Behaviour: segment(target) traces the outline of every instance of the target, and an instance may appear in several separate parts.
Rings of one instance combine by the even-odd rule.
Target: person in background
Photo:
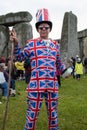
[[[30,59],[28,57],[24,62],[25,74],[25,81],[28,85],[29,84],[31,75],[31,70]]]
[[[60,55],[60,50],[58,45],[55,41],[50,38],[49,37],[49,33],[51,32],[52,28],[52,23],[49,18],[49,13],[47,9],[43,8],[44,9],[39,9],[36,14],[36,22],[35,26],[37,31],[39,35],[39,37],[35,39],[30,39],[22,51],[18,43],[18,39],[15,30],[12,30],[12,34],[13,33],[10,37],[10,39],[14,44],[14,53],[16,60],[21,61],[19,60],[24,60],[28,58],[30,59],[31,72],[31,76],[30,81],[27,88],[27,105],[26,121],[25,125],[24,130],[35,130],[36,121],[38,117],[38,115],[42,105],[43,99],[44,97],[48,115],[48,129],[51,130],[57,130],[59,129],[58,118],[58,85],[59,87],[56,74],[56,70],[57,68],[60,72],[61,74],[65,69],[66,68],[65,66],[61,60]]]
[[[83,65],[81,59],[82,58],[78,58],[75,64],[76,79],[79,80],[80,80],[81,76],[83,73]]]
[[[5,57],[4,56],[0,56],[0,63],[5,63]]]
[[[78,61],[78,58],[80,58],[79,55],[76,55],[75,57],[75,61]]]
[[[57,80],[60,88],[61,84],[61,76],[60,71],[56,70]]]
[[[73,57],[71,57],[72,62],[73,70],[72,74],[73,78],[76,78],[75,67],[76,59]]]
[[[11,70],[10,90],[9,90],[9,96],[14,97],[16,95],[16,84],[15,84],[15,80],[16,80],[16,69],[15,69],[15,66],[14,63],[15,63],[15,60],[14,59],[12,64],[12,70]],[[7,68],[6,70],[5,73],[7,72],[9,76],[9,71],[10,71],[10,64],[11,64],[11,59],[9,58],[6,61]],[[6,78],[6,80],[8,82],[9,78]],[[6,74],[5,74],[6,75]],[[6,77],[6,76],[5,77]]]
[[[24,78],[24,70],[25,72],[24,65],[24,61],[15,61],[15,65],[17,72],[17,77],[19,80],[23,80]]]
[[[61,84],[61,73],[57,68],[56,66],[56,70],[57,80],[60,88]],[[60,45],[58,41],[58,47],[60,51]]]
[[[84,73],[87,74],[87,59],[86,56],[83,62],[84,68]]]
[[[7,99],[8,93],[8,85],[5,78],[4,73],[4,68],[5,70],[4,66],[5,67],[4,63],[0,63],[0,89],[2,89],[2,94],[3,98]]]

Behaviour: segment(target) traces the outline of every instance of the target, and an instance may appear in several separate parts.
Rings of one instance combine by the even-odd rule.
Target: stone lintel
[[[32,20],[32,16],[29,12],[25,11],[26,12],[22,11],[24,12],[10,13],[9,13],[5,15],[0,16],[0,25],[9,26],[13,26],[18,23],[26,22],[30,22]]]

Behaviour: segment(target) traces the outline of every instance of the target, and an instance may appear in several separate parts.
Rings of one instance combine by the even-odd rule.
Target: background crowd
[[[27,85],[30,79],[30,67],[28,63],[28,61],[19,62],[14,59],[13,62],[14,63],[11,63],[11,59],[10,55],[8,58],[6,58],[2,56],[0,58],[0,104],[1,104],[3,99],[7,99],[8,93],[10,97],[14,97],[16,94],[16,86],[15,81],[18,80],[25,80],[26,84],[27,82]],[[10,84],[10,88],[8,91],[8,84],[9,76],[10,64],[12,64],[11,79]]]

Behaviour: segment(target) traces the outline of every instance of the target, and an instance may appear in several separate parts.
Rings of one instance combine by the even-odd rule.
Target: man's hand
[[[13,28],[12,30],[9,30],[10,37],[10,41],[14,43],[14,44],[18,44],[18,40],[16,32]]]

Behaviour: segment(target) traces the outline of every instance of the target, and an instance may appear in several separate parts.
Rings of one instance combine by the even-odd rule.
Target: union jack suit
[[[60,55],[59,47],[57,43],[51,39],[49,40],[48,45],[46,45],[47,43],[39,38],[36,39],[30,40],[29,40],[25,47],[23,51],[21,49],[18,45],[15,45],[14,53],[17,60],[23,60],[27,58],[28,57],[30,58],[31,68],[31,78],[27,88],[28,96],[28,107],[27,112],[25,129],[23,130],[34,130],[37,117],[38,114],[41,107],[42,101],[43,96],[45,99],[48,112],[49,128],[49,130],[58,130],[58,126],[57,109],[58,91],[58,82],[56,76],[56,65],[59,72],[60,70],[60,74],[65,68],[65,65],[63,64],[61,60]]]

